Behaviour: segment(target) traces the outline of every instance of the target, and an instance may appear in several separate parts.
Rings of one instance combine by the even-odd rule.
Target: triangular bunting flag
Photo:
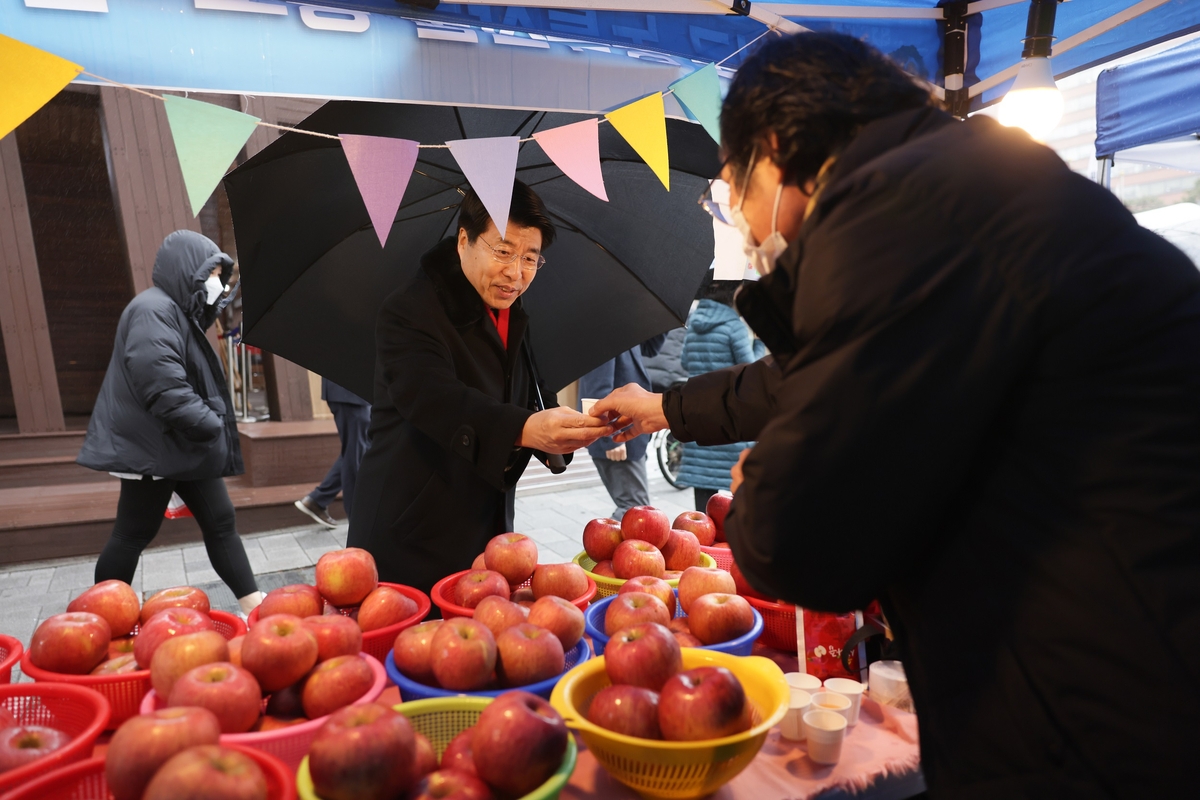
[[[602,200],[608,200],[600,165],[598,138],[598,119],[592,118],[575,123],[535,133],[531,135],[555,164],[570,179],[586,190]]]
[[[222,107],[194,100],[165,95],[166,112],[193,215],[197,215],[224,175],[255,128],[258,118]]]
[[[476,192],[502,237],[506,236],[506,230],[511,202],[520,137],[512,136],[447,141],[447,144],[469,183]]]
[[[412,173],[419,151],[419,142],[403,139],[342,133],[341,137],[343,149],[381,246],[385,244]]]
[[[719,144],[720,140],[719,119],[722,101],[720,83],[715,64],[710,63],[670,86],[676,98],[700,123],[714,140]]]
[[[80,66],[47,52],[0,34],[0,138],[5,137],[58,93],[83,70]]]
[[[605,115],[616,129],[650,167],[669,192],[669,162],[664,108],[661,93],[655,93],[642,99],[617,109]]]

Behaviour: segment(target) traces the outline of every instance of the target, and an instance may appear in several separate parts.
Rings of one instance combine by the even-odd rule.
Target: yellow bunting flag
[[[656,93],[605,114],[606,118],[651,168],[666,188],[670,191],[669,174],[669,163],[665,114],[661,93]]]
[[[57,56],[0,34],[0,138],[6,136],[43,106],[77,76],[83,68]]]

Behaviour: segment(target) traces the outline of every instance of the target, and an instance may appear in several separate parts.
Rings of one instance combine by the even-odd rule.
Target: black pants
[[[95,571],[95,582],[117,578],[131,584],[142,551],[152,542],[161,526],[172,492],[178,493],[200,526],[208,555],[214,569],[238,599],[257,591],[257,585],[236,527],[235,512],[223,480],[218,478],[193,481],[155,480],[148,477],[141,480],[122,479],[116,520],[112,534],[99,557]]]
[[[717,494],[718,490],[701,488],[694,488],[694,498],[696,510],[703,512],[706,510],[706,505],[708,501],[713,495]]]
[[[329,407],[334,417],[341,444],[340,454],[319,486],[309,493],[309,497],[318,505],[325,509],[335,499],[339,491],[342,493],[344,510],[348,519],[351,515],[355,487],[360,463],[369,445],[370,407],[329,401]]]

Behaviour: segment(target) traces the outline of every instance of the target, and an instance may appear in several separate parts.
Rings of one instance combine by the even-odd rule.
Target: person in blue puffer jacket
[[[733,306],[733,297],[741,281],[710,281],[701,288],[698,305],[688,319],[688,330],[684,338],[681,360],[690,377],[756,360],[764,355],[765,348],[761,340],[754,339]],[[683,444],[683,456],[678,480],[682,485],[694,487],[695,508],[703,512],[709,498],[719,490],[729,490],[731,479],[730,471],[745,448],[752,445],[747,442],[704,447],[691,441]]]

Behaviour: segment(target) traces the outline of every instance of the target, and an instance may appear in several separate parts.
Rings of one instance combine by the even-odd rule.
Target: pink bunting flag
[[[417,142],[405,139],[342,133],[341,137],[343,149],[381,246],[385,244],[412,173],[419,151]]]
[[[598,119],[592,118],[575,123],[531,134],[545,153],[566,176],[590,193],[603,200],[608,201],[600,164],[598,144]]]
[[[506,234],[519,146],[519,136],[453,140],[446,143],[470,185],[474,189],[503,238]]]

